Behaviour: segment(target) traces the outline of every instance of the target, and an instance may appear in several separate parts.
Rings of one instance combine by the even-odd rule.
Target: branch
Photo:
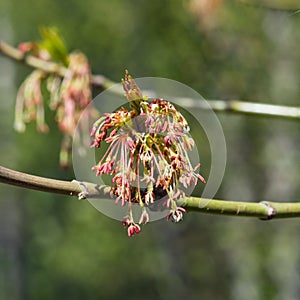
[[[291,1],[281,0],[277,1],[271,0],[272,1],[268,0],[260,1],[262,0],[257,1],[249,0],[237,0],[242,4],[248,5],[250,6],[261,7],[265,9],[275,10],[284,11],[289,11],[297,13],[297,10],[299,10],[300,6],[294,2],[296,1]]]
[[[65,181],[47,178],[41,177],[20,172],[13,170],[0,166],[0,182],[7,184],[35,190],[72,196],[76,196],[80,198],[82,194],[84,188],[88,193],[90,197],[107,197],[109,191],[107,186],[100,186],[92,183],[72,181]]]
[[[20,61],[29,66],[36,69],[39,69],[48,73],[56,74],[62,77],[66,76],[67,68],[60,64],[49,61],[42,60],[32,55],[29,55],[10,45],[0,40],[0,52],[4,55],[14,60]],[[91,82],[94,87],[99,87],[104,89],[116,84],[104,76],[100,75],[91,75]]]
[[[179,205],[181,205],[190,211],[194,211],[211,214],[238,216],[257,217],[266,220],[274,218],[285,218],[300,217],[300,203],[291,203],[269,202],[263,201],[258,203],[248,202],[240,202],[221,200],[215,200],[193,197],[188,197]],[[79,197],[80,200],[85,196],[89,198],[109,198],[110,186],[100,186],[92,183],[73,181],[64,181],[36,176],[16,171],[0,166],[0,182],[29,189],[32,189],[46,192],[62,194]]]
[[[284,106],[242,101],[240,100],[208,100],[209,105],[214,111],[225,112],[230,112],[238,114],[248,114],[252,115],[265,116],[294,119],[300,120],[300,107]],[[22,62],[31,67],[39,69],[49,73],[53,73],[63,77],[66,74],[67,70],[63,65],[51,62],[45,61],[34,56],[25,54],[16,48],[0,40],[0,52],[10,58]],[[111,87],[116,82],[114,82],[102,75],[91,75],[91,82],[92,86],[104,89]],[[204,109],[208,109],[208,107],[201,104],[201,102],[195,99],[188,98],[183,101],[185,107],[193,109],[197,108]]]
[[[238,100],[208,100],[209,105],[214,111],[225,112],[229,112],[237,114],[242,114],[255,115],[267,117],[275,117],[293,119],[300,120],[300,107],[296,107],[279,105],[275,105],[262,103],[250,102]],[[202,102],[191,99],[185,99],[184,103],[184,107],[193,109],[197,108],[206,109],[208,108]]]

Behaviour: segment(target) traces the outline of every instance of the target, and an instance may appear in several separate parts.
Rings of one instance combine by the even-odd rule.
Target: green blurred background
[[[31,299],[215,299],[259,299],[292,300],[300,299],[300,252],[299,219],[264,222],[255,219],[215,216],[193,213],[187,214],[183,223],[173,224],[162,220],[144,226],[142,234],[133,238],[128,238],[118,222],[101,214],[88,203],[65,197],[1,185],[0,192],[0,300]],[[94,73],[103,74],[118,82],[127,67],[135,77],[153,76],[170,78],[189,85],[207,99],[234,99],[299,106],[300,96],[300,13],[275,9],[287,5],[298,10],[299,1],[263,1],[264,5],[246,5],[250,1],[158,0],[148,1],[44,0],[34,1],[0,0],[0,37],[16,46],[19,42],[38,39],[38,25],[53,25],[58,27],[65,38],[69,49],[80,49],[88,56]],[[300,185],[299,122],[296,121],[218,113],[225,134],[228,152],[226,171],[222,186],[215,197],[223,199],[250,201],[272,200],[277,201],[299,201]],[[34,125],[29,125],[25,134],[18,134],[12,130],[15,98],[18,86],[31,69],[0,56],[1,165],[41,176],[70,180],[74,178],[72,171],[59,170],[58,157],[61,135],[56,129],[51,112],[47,118],[52,130],[47,136],[36,133]],[[205,157],[201,157],[204,176],[208,176]]]

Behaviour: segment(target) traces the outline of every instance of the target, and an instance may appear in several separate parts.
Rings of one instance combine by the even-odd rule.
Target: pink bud
[[[134,228],[132,225],[128,227],[127,232],[128,236],[130,237],[134,235]]]
[[[134,227],[134,231],[137,235],[138,234],[142,231],[141,230],[140,226],[136,224]]]

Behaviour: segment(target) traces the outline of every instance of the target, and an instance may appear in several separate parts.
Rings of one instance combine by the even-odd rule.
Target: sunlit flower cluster
[[[99,148],[103,143],[109,145],[99,162],[92,169],[99,175],[108,174],[112,175],[112,181],[111,196],[115,198],[116,203],[120,203],[124,206],[127,202],[129,211],[127,216],[123,220],[123,226],[127,227],[128,235],[131,236],[140,232],[140,226],[134,222],[131,209],[133,203],[137,203],[144,209],[138,224],[145,224],[150,220],[146,208],[161,200],[161,207],[169,210],[168,218],[175,222],[182,220],[185,210],[177,205],[178,200],[185,197],[185,189],[196,185],[198,180],[205,182],[204,178],[196,172],[200,165],[192,166],[187,152],[194,148],[194,140],[188,135],[189,129],[187,122],[180,112],[170,102],[160,99],[147,100],[143,98],[132,78],[127,76],[123,84],[127,98],[132,99],[128,92],[134,93],[134,99],[130,109],[122,108],[112,113],[106,113],[94,124],[91,134],[93,139],[92,146]]]

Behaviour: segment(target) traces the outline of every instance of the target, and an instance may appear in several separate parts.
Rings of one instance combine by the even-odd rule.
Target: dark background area
[[[280,220],[268,222],[244,218],[213,216],[189,212],[181,224],[174,224],[161,220],[144,226],[142,234],[129,239],[119,223],[101,214],[87,202],[81,202],[77,199],[0,185],[0,300],[27,299],[214,299],[259,299],[292,300],[300,298],[300,241],[298,220]],[[48,0],[32,1],[0,0],[0,37],[16,46],[19,42],[39,39],[38,25],[54,25],[60,29],[70,50],[81,49],[91,61],[93,73],[103,74],[115,81],[119,81],[127,67],[134,77],[166,77],[183,83],[194,89],[207,99],[237,99],[275,104],[299,106],[300,83],[300,14],[268,7],[289,4],[296,11],[299,7],[298,1],[264,1],[265,5],[247,5],[242,1],[211,1],[211,6],[200,5],[206,1],[157,1],[116,1],[75,0],[69,1]],[[216,197],[235,201],[299,201],[300,187],[299,125],[298,121],[218,113],[226,139],[228,154],[226,171],[222,185]],[[17,88],[32,69],[0,56],[0,113],[1,164],[7,167],[37,175],[69,180],[75,178],[72,170],[60,170],[58,160],[61,135],[56,128],[51,113],[46,119],[52,130],[46,135],[36,133],[34,124],[29,125],[24,135],[13,131],[14,106]],[[206,176],[205,157],[201,157],[203,172]]]

